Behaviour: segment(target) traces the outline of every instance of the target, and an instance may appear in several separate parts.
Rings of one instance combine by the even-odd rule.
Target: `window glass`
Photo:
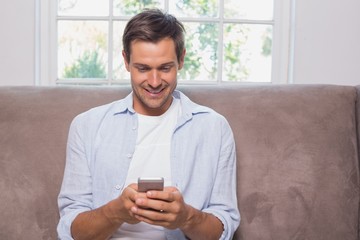
[[[109,1],[99,0],[58,0],[58,15],[63,16],[108,16],[109,14]]]
[[[219,1],[217,0],[206,0],[208,1],[200,0],[175,0],[169,4],[169,12],[173,14],[178,17],[189,17],[193,18],[200,17],[218,17],[219,11]]]
[[[114,22],[113,33],[114,31],[113,38],[113,77],[115,81],[124,80],[128,80],[129,78],[129,73],[126,71],[124,61],[122,55],[123,46],[122,41],[122,36],[126,23],[125,21],[116,21]]]
[[[273,20],[273,8],[274,2],[271,0],[224,0],[224,17],[227,18],[243,19],[260,20]]]
[[[271,62],[272,40],[272,27],[267,25],[245,24],[224,24],[224,42],[223,49],[224,53],[223,64],[224,68],[222,77],[223,81],[259,82],[271,82]]]
[[[182,80],[194,81],[195,80],[216,81],[217,77],[217,71],[218,39],[218,24],[212,23],[203,23],[185,22],[186,36],[186,53],[185,57],[184,68],[179,73],[179,79]]]
[[[129,0],[114,0],[113,3],[113,12],[114,16],[132,16],[144,9],[147,8],[155,8],[164,9],[164,0],[143,0],[139,1]]]
[[[61,78],[107,78],[108,47],[108,36],[107,32],[108,24],[106,21],[75,21],[65,20],[58,22],[58,76]]]
[[[57,83],[79,83],[79,79],[86,84],[99,83],[112,84],[129,83],[129,74],[126,70],[122,54],[122,35],[126,24],[130,18],[145,8],[158,8],[175,16],[184,24],[186,31],[186,54],[184,68],[180,70],[178,78],[180,82],[218,83],[225,82],[271,82],[272,71],[274,67],[274,46],[281,46],[273,43],[273,39],[280,39],[273,36],[274,32],[280,33],[275,29],[274,12],[274,0],[143,0],[139,1],[129,0],[57,0],[56,30],[55,35],[57,49],[55,62]],[[275,55],[279,58],[279,49],[277,49]]]

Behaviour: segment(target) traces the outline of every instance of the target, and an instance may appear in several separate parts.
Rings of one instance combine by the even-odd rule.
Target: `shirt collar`
[[[135,113],[135,110],[133,108],[133,92],[129,93],[124,99],[117,101],[114,108],[114,115],[120,114],[124,113],[129,112],[133,114]]]

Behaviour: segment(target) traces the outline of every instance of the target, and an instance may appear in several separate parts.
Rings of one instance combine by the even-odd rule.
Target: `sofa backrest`
[[[230,86],[179,86],[179,89],[196,102],[212,107],[227,118],[233,130],[237,147],[237,172],[238,184],[237,188],[238,200],[242,221],[234,239],[250,240],[265,239],[359,239],[359,191],[358,136],[356,119],[360,119],[360,110],[356,102],[360,89],[353,87],[322,85],[244,86],[232,85]],[[65,160],[65,148],[69,125],[74,116],[87,109],[125,97],[130,91],[129,87],[0,87],[0,192],[0,239],[56,239],[56,226],[59,216],[57,208],[57,196],[60,189]]]
[[[236,239],[249,240],[275,239],[279,240],[300,239],[334,239],[358,239],[359,193],[358,140],[356,125],[356,102],[357,94],[354,87],[314,85],[288,85],[284,86],[247,86],[239,88],[232,86],[221,88],[215,91],[204,88],[187,91],[188,95],[196,101],[206,103],[227,117],[236,137],[238,169],[238,201],[242,219],[239,230],[235,234]]]
[[[100,91],[96,88],[38,87],[1,87],[0,92],[0,188],[1,195],[0,202],[0,239],[15,239],[48,240],[57,238],[56,227],[59,217],[57,206],[57,196],[60,189],[65,163],[65,148],[70,122],[77,114],[90,108],[125,96],[129,92],[128,88],[123,90],[108,88]]]

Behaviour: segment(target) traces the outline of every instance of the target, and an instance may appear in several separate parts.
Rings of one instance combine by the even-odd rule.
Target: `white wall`
[[[293,75],[294,83],[322,83],[352,85],[360,85],[360,2],[360,0],[296,0],[295,29],[294,70]]]
[[[293,82],[297,84],[306,83],[322,83],[352,85],[360,85],[360,0],[296,0],[295,27]],[[10,1],[2,1],[0,11],[0,72],[1,76],[0,85],[35,85],[35,79],[35,0],[12,0]]]
[[[34,65],[35,23],[35,0],[12,0],[10,1],[1,1],[0,14],[0,30],[1,34],[0,41],[0,72],[1,76],[0,81],[0,85],[34,85],[35,63]]]

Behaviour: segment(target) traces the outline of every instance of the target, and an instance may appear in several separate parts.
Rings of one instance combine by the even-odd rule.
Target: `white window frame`
[[[35,46],[35,81],[36,85],[45,86],[57,85],[57,5],[56,0],[35,0],[36,13]],[[273,21],[266,21],[273,25],[272,68],[271,84],[279,84],[292,83],[293,59],[293,43],[294,37],[293,33],[294,21],[294,14],[295,0],[274,0],[274,17]],[[179,82],[179,84],[229,84],[229,82],[221,81],[222,72],[218,71],[218,81],[211,82],[193,81]],[[109,81],[111,84],[112,73],[109,71],[108,75]],[[244,84],[240,82],[231,82],[230,84],[237,83]],[[112,39],[111,32],[108,39]],[[110,64],[112,67],[111,56],[110,58]],[[222,64],[221,58],[218,64]],[[108,52],[112,55],[112,50]]]

